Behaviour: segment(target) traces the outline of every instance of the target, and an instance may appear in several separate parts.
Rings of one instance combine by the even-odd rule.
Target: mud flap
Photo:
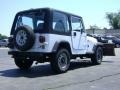
[[[115,56],[115,48],[114,50],[115,46],[114,44],[110,44],[106,43],[107,44],[103,44],[103,55],[106,56]]]

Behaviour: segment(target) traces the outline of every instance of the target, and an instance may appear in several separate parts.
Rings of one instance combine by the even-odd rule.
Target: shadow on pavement
[[[50,76],[57,75],[57,74],[53,72],[50,66],[50,64],[44,64],[46,65],[34,66],[29,70],[26,71],[17,69],[12,69],[1,71],[0,72],[0,76],[9,77],[15,78],[19,77],[23,77],[32,78],[41,77]],[[93,66],[91,62],[89,61],[85,61],[79,62],[81,61],[77,62],[79,61],[75,62],[71,62],[70,68],[69,71],[72,70],[82,68]]]

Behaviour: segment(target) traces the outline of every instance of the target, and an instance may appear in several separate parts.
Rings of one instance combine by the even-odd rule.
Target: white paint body
[[[70,44],[71,51],[73,55],[77,55],[75,54],[81,55],[79,54],[93,53],[93,49],[94,45],[98,44],[97,43],[97,40],[95,38],[87,36],[86,33],[82,33],[82,34],[79,32],[77,32],[78,36],[76,37],[72,35],[73,36],[69,36],[54,34],[40,34],[36,33],[35,35],[36,39],[35,37],[35,42],[33,46],[30,50],[24,52],[34,52],[47,53],[51,53],[56,42],[66,41],[67,42]],[[45,43],[40,43],[39,40],[39,36],[45,36]],[[15,48],[10,50],[11,51],[17,51],[22,52]],[[40,47],[43,45],[46,47],[44,48]]]

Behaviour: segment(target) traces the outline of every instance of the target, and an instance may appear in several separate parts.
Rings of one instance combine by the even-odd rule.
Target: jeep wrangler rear
[[[103,56],[104,47],[103,44],[97,42],[95,38],[87,36],[84,26],[83,22],[82,17],[64,12],[48,8],[42,8],[40,9],[34,9],[20,12],[16,14],[12,27],[9,40],[9,47],[10,49],[8,53],[13,56],[16,65],[21,69],[29,69],[33,63],[33,61],[37,61],[37,63],[46,62],[50,62],[52,68],[55,72],[60,73],[66,72],[69,68],[70,64],[70,59],[78,57],[82,58],[85,57],[91,58],[92,63],[95,64],[101,64],[101,63]],[[114,50],[111,51],[114,52]]]

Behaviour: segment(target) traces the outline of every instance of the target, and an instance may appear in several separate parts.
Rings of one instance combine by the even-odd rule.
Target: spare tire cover
[[[21,26],[16,29],[14,34],[14,38],[15,46],[18,50],[25,51],[30,49],[30,47],[31,49],[33,45],[35,40],[35,36],[33,31],[32,28],[26,25],[22,26]]]

